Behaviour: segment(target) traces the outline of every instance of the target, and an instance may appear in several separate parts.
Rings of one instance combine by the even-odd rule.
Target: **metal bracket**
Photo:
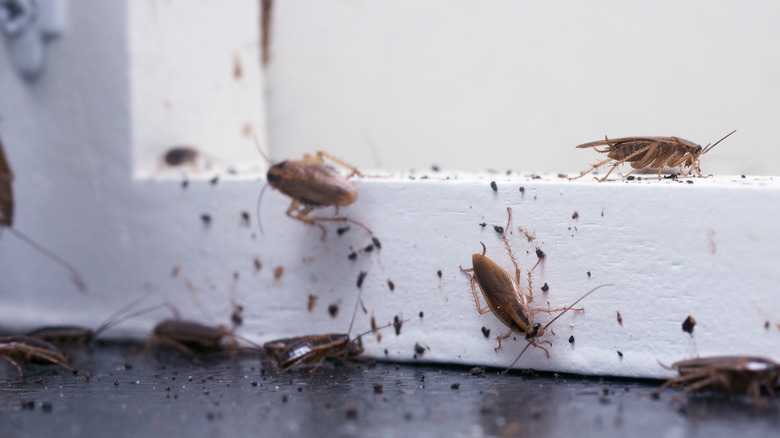
[[[43,69],[45,58],[45,46],[47,41],[59,35],[65,27],[65,0],[0,0],[0,31],[5,37],[10,56],[14,65],[23,77],[28,80],[33,80],[39,76]]]

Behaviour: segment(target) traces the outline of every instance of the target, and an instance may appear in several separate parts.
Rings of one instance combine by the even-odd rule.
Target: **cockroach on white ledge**
[[[606,146],[603,150],[596,149],[597,152],[606,153],[608,158],[592,166],[577,176],[568,179],[573,180],[582,177],[601,166],[610,163],[611,167],[605,176],[597,180],[601,182],[605,181],[611,172],[624,163],[629,163],[634,169],[622,176],[627,177],[637,170],[645,168],[658,169],[659,180],[664,169],[679,167],[679,171],[685,176],[690,175],[692,169],[700,177],[705,178],[713,175],[702,175],[700,167],[700,156],[705,154],[736,131],[736,130],[723,137],[711,146],[703,147],[688,140],[676,137],[627,137],[621,138],[600,140],[579,145],[575,148],[595,148],[599,146]]]
[[[286,212],[288,217],[319,228],[322,233],[322,240],[326,235],[326,230],[321,222],[349,222],[362,228],[372,235],[374,234],[367,226],[350,218],[338,215],[339,208],[349,206],[357,200],[358,192],[356,188],[349,180],[352,176],[364,176],[358,169],[337,158],[319,150],[314,157],[306,153],[301,160],[285,160],[271,165],[267,173],[267,184],[260,193],[257,205],[258,223],[262,232],[262,226],[260,220],[260,203],[266,188],[270,186],[291,198],[292,202]],[[337,213],[335,217],[313,216],[309,215],[315,208],[330,207],[335,207]],[[352,171],[346,178],[334,167],[326,163],[325,158]],[[258,149],[262,155],[262,150],[258,143]]]
[[[494,350],[499,351],[502,341],[508,338],[514,333],[521,335],[528,343],[513,362],[501,375],[505,375],[515,364],[527,349],[531,346],[542,349],[549,359],[549,351],[540,344],[552,344],[549,340],[540,341],[539,339],[546,331],[548,327],[569,310],[580,311],[584,309],[574,309],[574,306],[594,291],[602,287],[612,285],[601,285],[586,293],[569,306],[553,309],[530,306],[533,300],[531,275],[539,262],[528,272],[528,292],[524,291],[520,284],[521,272],[506,236],[511,224],[511,208],[507,208],[508,220],[501,238],[515,268],[514,277],[494,262],[485,256],[486,248],[483,243],[483,252],[472,254],[472,268],[466,269],[460,267],[461,271],[469,278],[473,296],[479,314],[491,312],[510,329],[504,334],[499,334],[496,338],[498,345]],[[534,320],[535,314],[542,313],[557,313],[559,314],[544,326]],[[488,308],[484,309],[480,303],[476,287],[479,286]]]

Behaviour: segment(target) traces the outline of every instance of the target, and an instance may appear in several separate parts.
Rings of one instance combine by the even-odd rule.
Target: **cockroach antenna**
[[[74,285],[78,288],[80,292],[87,292],[87,286],[78,270],[66,261],[41,245],[28,236],[12,227],[8,226],[7,229],[11,232],[18,238],[26,243],[66,269],[69,273],[70,278]]]
[[[712,149],[718,144],[736,132],[736,130],[733,131],[725,136],[719,140],[714,144],[710,146],[707,146],[701,153],[701,154],[705,154],[706,153]]]
[[[259,195],[256,206],[256,210],[258,225],[261,235],[264,235],[263,227],[262,226],[260,209],[263,196],[268,186],[267,180]],[[270,166],[273,165],[272,159],[266,155],[261,146],[256,134],[253,137],[257,150]]]
[[[544,331],[559,318],[570,310],[581,301],[592,293],[599,289],[603,287],[614,286],[614,284],[605,284],[596,287],[583,295],[573,303],[571,305],[567,306],[565,310],[559,314],[544,326]],[[499,376],[490,384],[486,390],[492,387],[511,370],[528,348],[533,345],[530,341],[521,351],[515,359]]]

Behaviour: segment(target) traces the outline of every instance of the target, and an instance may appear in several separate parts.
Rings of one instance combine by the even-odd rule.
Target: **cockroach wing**
[[[286,161],[273,166],[268,173],[268,180],[271,185],[290,197],[298,200],[305,204],[313,206],[348,206],[357,199],[357,189],[347,179],[331,166],[320,164],[305,163],[300,161]]]

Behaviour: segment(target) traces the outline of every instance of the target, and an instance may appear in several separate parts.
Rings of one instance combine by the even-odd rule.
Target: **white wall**
[[[725,174],[778,174],[779,170],[780,106],[780,55],[775,46],[780,37],[780,4],[770,1],[657,1],[623,2],[610,0],[541,2],[502,0],[486,2],[440,0],[358,1],[287,0],[274,3],[273,57],[268,74],[271,142],[291,157],[321,147],[364,167],[377,165],[363,132],[371,138],[383,167],[428,169],[434,163],[444,168],[478,171],[489,169],[534,172],[577,172],[600,158],[592,151],[575,151],[574,145],[602,138],[628,136],[678,136],[706,146],[736,128],[738,132],[704,158],[704,171]]]
[[[373,313],[381,325],[399,314],[411,319],[398,337],[388,332],[380,344],[367,340],[368,354],[412,361],[416,341],[432,347],[421,360],[505,366],[520,347],[512,342],[499,354],[479,330],[484,325],[495,334],[504,329],[492,315],[477,315],[466,279],[458,270],[485,241],[491,258],[509,268],[494,232],[478,223],[503,224],[507,205],[515,209],[515,224],[537,232],[538,244],[549,254],[535,281],[552,287],[535,305],[564,305],[599,283],[617,284],[588,298],[585,313],[560,319],[550,361],[535,351],[517,366],[575,372],[635,376],[663,376],[655,360],[672,361],[684,357],[689,338],[679,327],[689,313],[701,321],[696,332],[701,354],[772,354],[780,311],[775,300],[780,192],[772,177],[719,178],[703,181],[571,182],[555,177],[557,171],[577,172],[596,159],[592,151],[574,151],[572,145],[604,135],[678,135],[706,143],[738,127],[739,132],[705,158],[705,172],[778,172],[773,145],[777,95],[775,51],[761,49],[774,39],[773,3],[731,11],[725,5],[654,3],[623,11],[618,4],[570,4],[559,10],[540,4],[495,2],[477,9],[469,2],[276,1],[271,62],[265,79],[259,65],[259,6],[255,0],[236,0],[230,9],[215,0],[128,2],[70,0],[67,30],[48,45],[47,70],[36,82],[24,82],[12,68],[0,44],[0,135],[16,175],[16,226],[80,268],[90,290],[80,295],[60,268],[7,233],[0,242],[0,321],[18,329],[44,324],[97,325],[104,317],[142,294],[174,303],[185,317],[211,324],[227,323],[233,302],[246,307],[240,334],[259,341],[285,336],[346,331],[357,296],[356,277],[367,271],[363,297],[368,313],[359,313],[354,332],[366,329]],[[260,173],[227,174],[222,167],[261,168],[250,130],[278,160],[322,148],[363,167],[375,164],[363,132],[372,139],[383,166],[424,169],[431,179],[389,178],[356,181],[360,200],[340,212],[371,227],[384,246],[351,262],[346,255],[371,241],[359,228],[321,240],[319,231],[283,216],[290,199],[270,190],[261,205],[265,236],[258,233],[253,212],[263,180]],[[196,169],[160,169],[160,154],[173,145],[191,145],[211,153]],[[432,163],[446,168],[554,171],[541,180],[514,175],[427,172]],[[143,337],[165,311],[126,323],[125,332]],[[533,265],[533,253],[514,235],[523,268]],[[305,311],[309,294],[320,296],[313,313]],[[327,314],[332,302],[342,308],[335,319]],[[241,212],[253,214],[251,227],[241,223]],[[614,321],[617,309],[625,316],[623,328]],[[284,267],[284,276],[274,279],[274,267]],[[242,77],[235,76],[235,59],[240,59]],[[573,348],[565,341],[570,333],[578,338]],[[211,226],[202,224],[201,214],[211,215]]]

